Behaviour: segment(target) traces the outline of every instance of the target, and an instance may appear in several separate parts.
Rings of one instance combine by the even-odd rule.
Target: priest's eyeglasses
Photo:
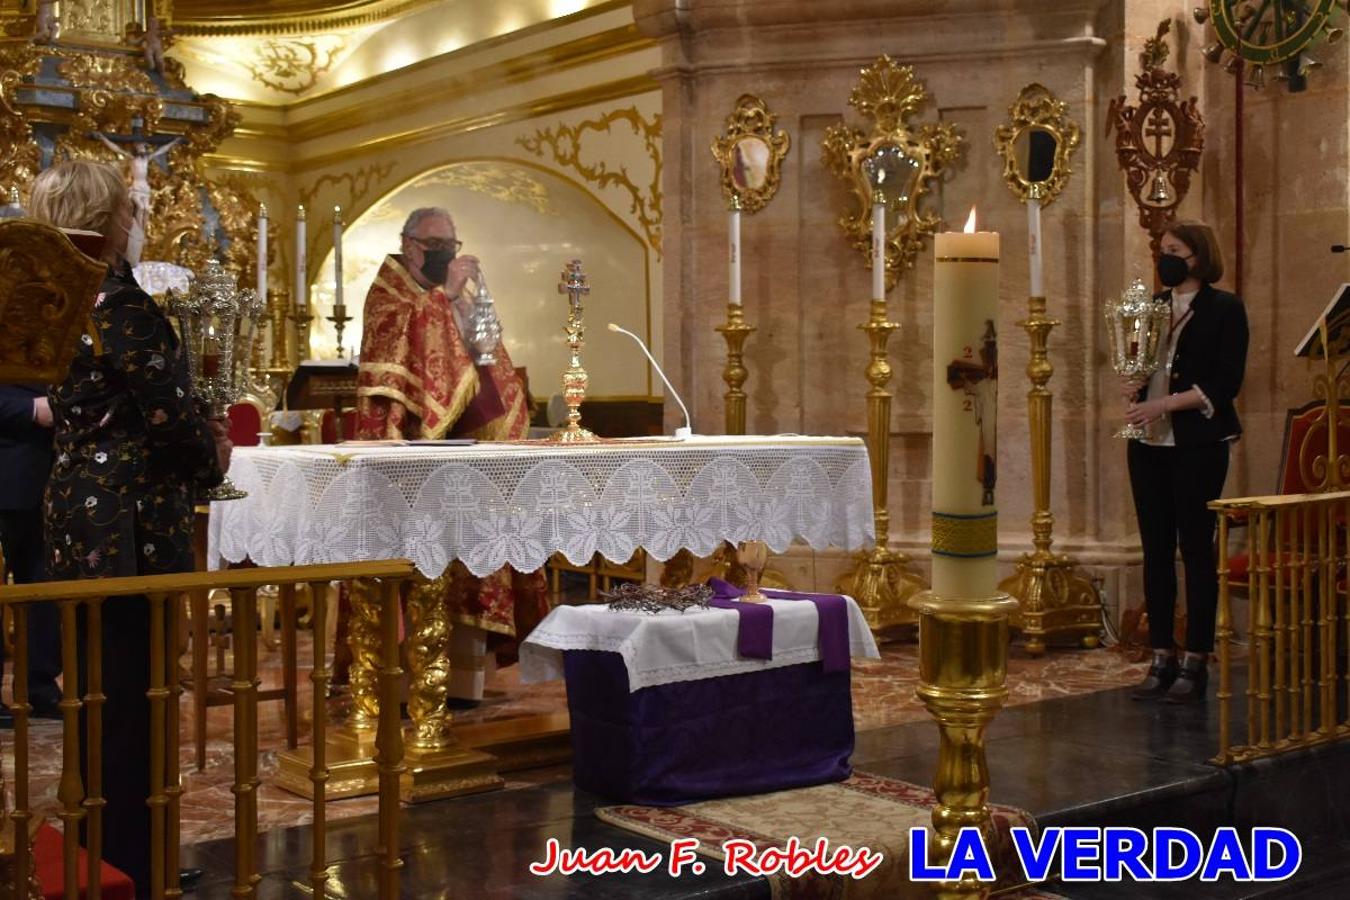
[[[449,239],[429,238],[425,239],[416,237],[412,235],[405,235],[410,240],[414,242],[425,251],[448,250],[457,254],[463,245],[462,241],[455,239]]]

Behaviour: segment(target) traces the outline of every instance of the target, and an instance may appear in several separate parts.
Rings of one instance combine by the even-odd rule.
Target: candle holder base
[[[944,598],[925,590],[909,602],[919,620],[920,684],[917,693],[939,727],[940,743],[934,790],[937,800],[932,815],[936,849],[929,849],[934,864],[946,865],[962,827],[977,827],[988,846],[994,837],[994,828],[988,804],[989,783],[984,732],[1003,704],[1007,695],[1006,676],[1009,619],[1016,602],[1005,594],[974,600]],[[974,880],[973,872],[966,880],[938,885],[936,897],[987,897],[989,885]]]
[[[1066,556],[1037,552],[1024,555],[1019,561],[1015,572],[998,586],[1018,601],[1018,608],[1011,617],[1011,627],[1021,631],[1025,648],[1034,657],[1044,653],[1049,639],[1055,636],[1072,636],[1086,649],[1095,648],[1100,643],[1101,620],[1101,600],[1096,586],[1078,571],[1077,564]]]
[[[597,435],[585,428],[578,426],[570,426],[557,431],[546,439],[550,442],[567,444],[576,443],[588,443],[600,440]]]
[[[838,579],[837,589],[842,593],[853,597],[858,604],[870,629],[875,633],[899,626],[913,624],[918,620],[910,606],[911,599],[927,589],[922,580],[908,569],[908,559],[903,555],[882,547],[877,547],[860,555],[853,571]]]

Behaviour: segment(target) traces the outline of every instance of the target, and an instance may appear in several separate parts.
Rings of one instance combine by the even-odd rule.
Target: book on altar
[[[1322,345],[1321,324],[1325,319],[1332,359],[1350,355],[1350,282],[1340,286],[1323,312],[1314,322],[1310,330],[1299,344],[1295,352],[1297,358],[1323,359],[1325,355]]]

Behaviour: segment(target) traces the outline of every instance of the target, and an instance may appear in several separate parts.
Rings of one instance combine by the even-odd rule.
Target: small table
[[[566,678],[572,738],[574,781],[579,788],[622,802],[664,806],[730,795],[760,793],[843,780],[849,776],[854,737],[849,670],[826,672],[820,660],[817,607],[808,601],[773,599],[773,658],[752,660],[737,655],[738,613],[728,609],[651,613],[615,612],[605,604],[556,608],[521,646],[522,682]],[[877,647],[858,605],[847,597],[850,652],[853,657],[879,658]]]

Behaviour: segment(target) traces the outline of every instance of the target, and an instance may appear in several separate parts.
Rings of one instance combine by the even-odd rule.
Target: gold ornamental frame
[[[1072,172],[1069,159],[1081,142],[1081,128],[1068,115],[1068,105],[1040,83],[1032,83],[1023,88],[1017,99],[1009,108],[1011,121],[996,128],[994,142],[1004,161],[1004,179],[1013,192],[1023,203],[1038,199],[1043,208],[1050,205],[1063,190]],[[1024,135],[1029,139],[1035,133],[1048,134],[1055,143],[1052,169],[1047,178],[1030,181],[1031,172],[1021,169],[1026,162],[1020,145]]]
[[[829,128],[823,140],[823,160],[828,169],[849,184],[857,206],[838,220],[852,246],[863,254],[870,265],[872,252],[871,239],[872,198],[863,163],[887,148],[898,148],[910,171],[901,175],[909,182],[887,195],[886,288],[893,289],[903,272],[912,267],[925,238],[937,233],[942,218],[922,205],[934,181],[943,176],[962,155],[964,140],[954,125],[947,123],[910,124],[910,119],[931,99],[924,82],[915,77],[913,67],[900,65],[885,54],[863,71],[849,98],[849,105],[873,122],[867,132],[842,122]]]
[[[764,208],[775,195],[780,185],[782,164],[791,146],[790,136],[784,131],[775,131],[776,118],[763,99],[748,93],[738,97],[736,108],[727,118],[724,133],[713,140],[711,150],[721,169],[722,191],[729,208],[738,208],[748,214],[753,214]],[[751,154],[740,149],[747,145],[760,145],[764,150]],[[754,171],[762,166],[762,172]]]

